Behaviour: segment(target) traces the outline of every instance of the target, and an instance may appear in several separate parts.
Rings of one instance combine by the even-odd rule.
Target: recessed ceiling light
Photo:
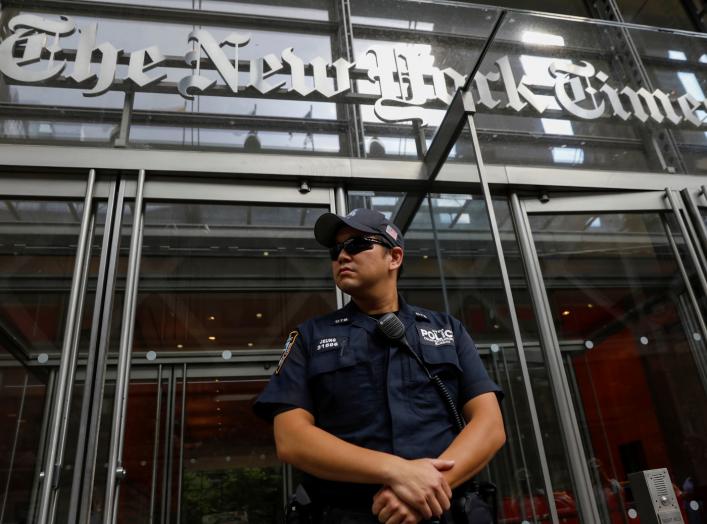
[[[207,338],[211,341],[215,341],[216,339],[216,337],[214,336],[210,336]]]
[[[561,316],[568,316],[570,315],[570,311],[568,310],[563,310],[561,314],[563,315]]]
[[[259,312],[260,313],[256,313],[256,318],[261,319],[263,316],[263,314]]]

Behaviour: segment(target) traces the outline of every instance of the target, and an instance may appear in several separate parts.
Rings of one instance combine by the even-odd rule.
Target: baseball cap
[[[314,236],[319,243],[326,247],[332,247],[335,243],[336,232],[342,227],[346,226],[367,233],[380,235],[386,239],[392,247],[404,247],[403,236],[399,228],[378,211],[364,208],[353,209],[347,216],[340,216],[333,213],[326,213],[320,216],[314,226]]]

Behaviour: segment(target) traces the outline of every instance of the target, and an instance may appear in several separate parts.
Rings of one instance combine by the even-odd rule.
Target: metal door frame
[[[272,183],[197,179],[157,176],[148,180],[145,170],[140,170],[137,184],[127,277],[125,282],[126,296],[124,302],[123,319],[118,358],[114,409],[105,500],[103,524],[111,524],[117,520],[117,513],[120,481],[127,473],[122,464],[122,460],[129,380],[136,308],[143,231],[144,227],[143,216],[146,203],[159,202],[188,202],[211,203],[305,205],[324,207],[333,212],[345,213],[345,203],[343,187],[317,187],[303,188],[300,181],[285,181]],[[283,497],[283,507],[291,489],[291,466],[284,466],[283,473],[284,492]],[[341,307],[345,297],[337,290],[337,302]],[[186,381],[186,362],[182,362],[182,382]],[[178,498],[181,494],[182,464],[180,460],[179,482],[180,482]],[[149,364],[166,365],[171,363],[157,359]],[[181,402],[184,407],[186,388],[183,388]],[[286,197],[282,194],[285,187],[291,188]],[[181,516],[178,508],[175,522],[179,523]],[[174,370],[170,376],[174,377]]]
[[[564,368],[558,335],[554,324],[544,279],[541,269],[528,215],[585,213],[657,212],[661,214],[666,235],[688,293],[693,311],[700,325],[703,336],[707,341],[707,330],[704,317],[698,306],[694,290],[688,278],[683,258],[678,250],[673,234],[666,219],[667,214],[675,218],[688,251],[688,259],[700,279],[704,279],[706,267],[700,265],[698,252],[684,215],[686,211],[674,190],[661,191],[614,193],[599,193],[553,197],[546,194],[541,198],[521,198],[515,191],[511,195],[511,207],[524,266],[528,279],[530,295],[538,325],[541,344],[551,381],[555,404],[559,418],[564,447],[567,454],[575,490],[581,490],[593,500],[594,506],[598,509],[597,501],[594,497],[592,483],[577,417],[578,412],[573,406],[572,390]]]

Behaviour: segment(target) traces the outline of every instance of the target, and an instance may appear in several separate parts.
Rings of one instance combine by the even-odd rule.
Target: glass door
[[[19,193],[0,197],[0,426],[0,522],[26,522],[36,506],[41,466],[45,449],[50,411],[62,349],[76,250],[84,204],[81,199],[32,196]]]
[[[705,269],[694,255],[694,246],[685,235],[685,213],[674,193],[650,192],[642,193],[523,199],[512,197],[517,226],[525,242],[523,252],[541,334],[541,340],[551,374],[556,407],[562,420],[563,443],[571,460],[574,489],[567,494],[571,498],[581,482],[591,484],[602,522],[621,523],[636,522],[636,513],[627,475],[644,469],[668,468],[685,522],[706,522],[704,503],[707,490],[707,354],[702,282]],[[573,450],[574,442],[581,443],[582,449]]]
[[[105,434],[121,472],[113,486],[107,481],[105,497],[91,509],[95,519],[105,519],[106,503],[113,496],[114,522],[212,523],[223,522],[271,523],[281,519],[291,474],[276,458],[271,427],[251,414],[250,406],[274,369],[288,333],[306,319],[335,309],[340,302],[330,278],[330,265],[324,248],[316,243],[311,229],[320,214],[334,209],[334,190],[316,187],[302,193],[299,185],[247,185],[216,181],[187,181],[154,177],[146,180],[140,217],[139,272],[130,316],[133,324],[129,350],[129,379],[125,385],[123,443],[115,432]],[[114,353],[108,368],[109,384],[119,384],[121,366],[118,351],[125,344],[119,329],[112,332]]]

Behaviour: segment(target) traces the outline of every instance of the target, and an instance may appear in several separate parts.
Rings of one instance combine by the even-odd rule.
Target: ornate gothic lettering
[[[590,86],[589,79],[595,75],[595,67],[583,60],[583,67],[574,64],[552,63],[549,68],[550,73],[556,78],[555,85],[555,94],[559,104],[572,114],[584,119],[596,119],[603,115],[605,108],[605,101],[597,102],[596,96],[597,90]],[[591,97],[592,103],[590,108],[583,107],[578,104],[588,99],[587,92]],[[586,89],[582,86],[581,79],[585,80],[587,87]],[[568,92],[568,87],[570,88],[571,96]]]
[[[110,43],[106,43],[96,46],[97,24],[92,24],[86,29],[80,30],[81,34],[73,71],[69,77],[82,86],[97,78],[95,85],[88,91],[84,92],[83,96],[98,96],[108,91],[114,82],[118,57],[121,51],[117,49]],[[91,72],[93,51],[99,51],[100,57],[99,73]]]
[[[289,91],[314,100],[330,99],[352,90],[351,71],[354,65],[365,72],[381,94],[374,95],[373,110],[378,119],[388,122],[425,121],[427,104],[434,101],[449,105],[455,92],[465,84],[465,76],[451,67],[437,68],[427,45],[372,45],[355,64],[342,58],[333,61],[317,56],[307,63],[289,46],[279,54],[251,57],[247,62],[239,59],[239,50],[250,42],[250,35],[233,32],[220,42],[208,31],[196,28],[189,34],[188,41],[194,47],[185,54],[185,61],[193,70],[178,82],[177,91],[187,99],[205,92],[217,82],[215,76],[202,74],[202,66],[208,59],[233,96],[254,91],[267,95],[289,83]],[[550,107],[586,120],[608,116],[627,121],[634,117],[642,124],[650,120],[658,124],[680,125],[688,122],[695,127],[707,127],[707,100],[697,100],[693,94],[617,86],[610,83],[608,75],[588,62],[538,57],[522,61],[523,67],[547,68],[547,72],[534,70],[517,81],[509,56],[502,56],[496,60],[494,70],[477,74],[473,80],[474,102],[490,111],[500,106],[516,112],[532,110],[541,115]],[[54,79],[65,73],[66,65],[59,40],[76,32],[77,26],[66,16],[50,19],[31,14],[19,14],[6,23],[10,32],[0,44],[0,72],[11,81],[26,84],[36,84]],[[98,96],[113,88],[120,51],[107,41],[97,45],[98,26],[94,23],[82,29],[71,73],[67,86],[85,88],[84,96]],[[126,78],[138,89],[156,85],[166,78],[166,74],[147,74],[166,60],[156,45],[131,52]],[[531,85],[542,89],[553,88],[554,96],[541,92],[532,92]],[[240,74],[249,76],[241,82]]]
[[[221,77],[234,94],[238,93],[239,84],[238,80],[239,48],[247,45],[250,40],[250,35],[245,35],[234,32],[229,35],[219,44],[208,31],[198,29],[190,32],[188,42],[196,42],[196,49],[185,54],[185,62],[195,68],[194,73],[180,80],[178,87],[180,94],[189,100],[193,99],[193,95],[204,91],[213,85],[215,81],[200,74],[201,60],[201,50],[203,49],[218,71]],[[224,45],[234,47],[234,63],[227,57],[223,49]]]
[[[381,97],[374,103],[374,111],[377,117],[384,121],[391,122],[396,122],[416,119],[425,122],[424,108],[419,107],[428,101],[425,91],[424,76],[424,65],[419,53],[412,49],[376,45],[368,49],[366,56],[373,60],[374,66],[369,68],[368,76],[371,81],[377,81],[380,87]]]
[[[164,74],[154,77],[149,77],[146,72],[156,67],[165,60],[164,56],[156,46],[152,46],[138,51],[131,52],[128,73],[128,78],[139,87],[144,87],[158,83],[168,76]]]
[[[66,61],[55,62],[55,56],[62,49],[59,45],[59,37],[69,36],[75,32],[76,27],[73,21],[67,17],[62,16],[60,21],[47,20],[35,15],[18,15],[9,21],[8,28],[15,33],[2,40],[0,44],[0,71],[8,77],[18,82],[33,83],[51,80],[62,73],[66,65]],[[40,61],[42,54],[45,49],[50,53],[45,69],[30,69],[23,67]],[[24,49],[21,58],[15,58],[15,50],[24,43]],[[52,43],[48,44],[48,36],[54,37]]]
[[[692,95],[688,94],[683,95],[677,99],[678,104],[684,116],[685,120],[693,124],[694,126],[699,127],[703,124],[704,118],[698,117],[695,111],[701,106],[702,102],[697,100]]]
[[[537,112],[541,114],[546,110],[547,105],[531,91],[527,86],[522,83],[516,83],[510,64],[508,56],[504,56],[495,61],[500,71],[507,94],[508,98],[507,106],[517,111],[521,111],[529,102]],[[522,102],[521,97],[527,101]]]

